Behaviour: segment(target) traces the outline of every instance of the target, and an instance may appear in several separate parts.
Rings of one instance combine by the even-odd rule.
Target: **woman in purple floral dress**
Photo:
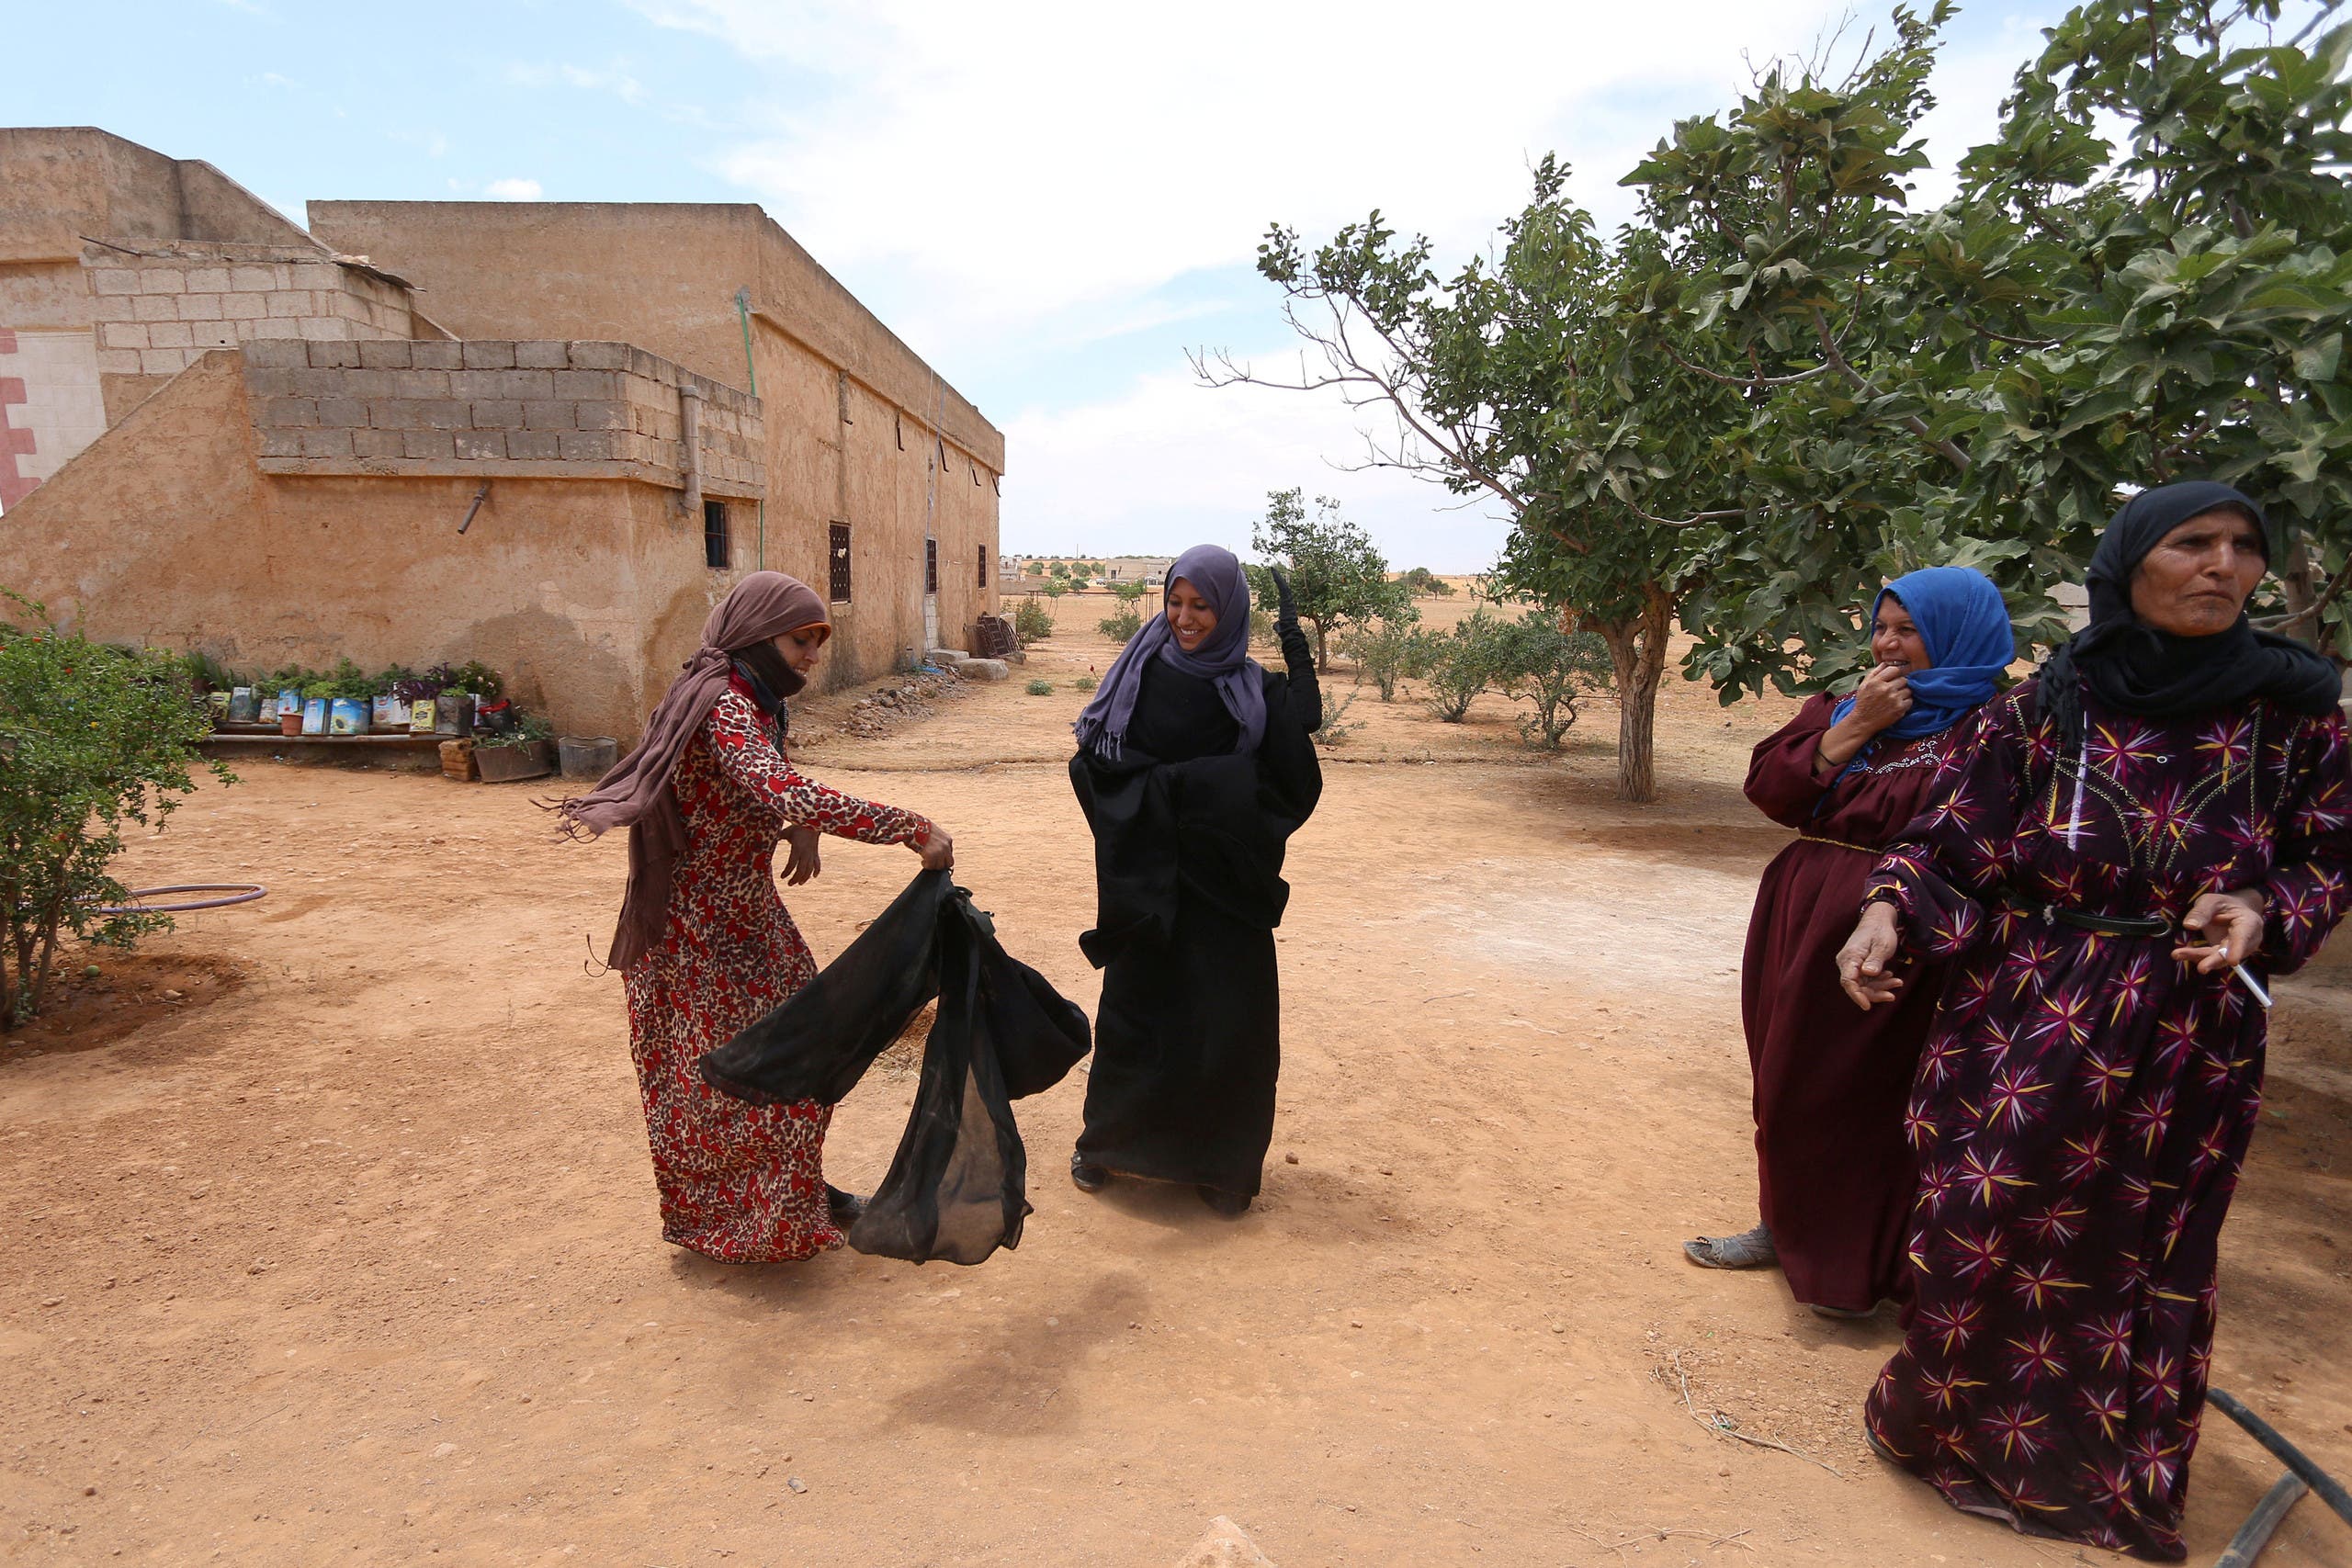
[[[1965,1510],[2006,1520],[2018,1529],[2177,1562],[2188,1469],[2204,1401],[2215,1322],[2217,1240],[2258,1111],[2266,1023],[2256,986],[2308,960],[2352,899],[2352,784],[2335,668],[2309,649],[2251,630],[2243,609],[2272,554],[2267,526],[2256,504],[2227,486],[2195,482],[2143,492],[2111,522],[2090,569],[2091,623],[2030,682],[1981,709],[1941,772],[1929,806],[1881,862],[1839,965],[1848,992],[1865,1009],[1899,995],[1898,952],[1952,960],[1905,1118],[1920,1167],[1907,1247],[1915,1292],[1902,1344],[1866,1403],[1872,1445]]]

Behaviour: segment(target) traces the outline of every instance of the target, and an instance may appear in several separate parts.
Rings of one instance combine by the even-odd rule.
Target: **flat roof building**
[[[562,729],[632,738],[718,599],[741,573],[766,565],[826,591],[836,632],[822,675],[833,686],[875,677],[931,646],[962,646],[977,615],[993,610],[1001,434],[753,205],[315,202],[306,232],[204,164],[171,159],[99,130],[0,130],[0,579],[95,637],[204,650],[234,668],[483,660]]]

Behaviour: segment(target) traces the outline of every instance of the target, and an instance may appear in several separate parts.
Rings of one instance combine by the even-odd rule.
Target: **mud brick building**
[[[172,159],[96,129],[0,130],[0,579],[96,637],[201,649],[234,667],[481,659],[507,672],[516,695],[569,731],[630,738],[734,579],[765,564],[827,590],[837,635],[824,673],[831,685],[873,678],[931,646],[962,644],[977,615],[993,610],[1001,434],[753,205],[314,202],[305,231],[203,163]]]

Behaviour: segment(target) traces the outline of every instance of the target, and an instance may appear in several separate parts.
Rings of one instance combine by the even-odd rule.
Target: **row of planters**
[[[266,732],[272,728],[287,737],[430,736],[464,743],[455,750],[469,761],[465,776],[492,780],[539,776],[556,764],[553,727],[541,716],[525,713],[505,696],[503,678],[482,662],[441,663],[421,672],[398,664],[370,675],[347,658],[328,672],[288,664],[260,679],[248,680],[198,655],[191,660],[198,693],[209,707],[216,728],[230,732]]]

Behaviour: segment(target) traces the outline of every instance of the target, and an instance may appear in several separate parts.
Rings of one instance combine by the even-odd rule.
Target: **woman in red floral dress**
[[[791,841],[786,877],[796,886],[818,873],[818,833],[916,848],[928,868],[953,864],[950,838],[920,815],[844,795],[799,775],[785,755],[786,698],[800,690],[830,632],[823,603],[807,585],[777,572],[755,572],[740,581],[705,624],[703,644],[650,719],[642,743],[588,795],[561,804],[566,823],[590,836],[623,823],[630,829],[630,879],[609,962],[622,972],[666,1240],[725,1262],[797,1260],[839,1245],[855,1201],[823,1183],[820,1153],[831,1110],[813,1101],[758,1107],[713,1091],[698,1076],[697,1061],[812,979],[818,965],[775,889],[773,854],[780,839]]]

